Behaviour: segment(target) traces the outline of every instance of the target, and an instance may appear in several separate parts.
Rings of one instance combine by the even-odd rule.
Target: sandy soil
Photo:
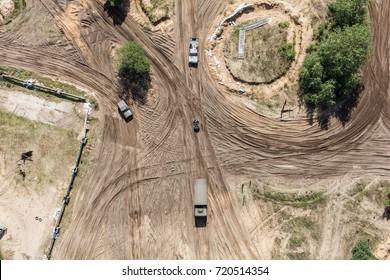
[[[343,183],[367,176],[389,179],[388,157],[389,117],[389,31],[390,5],[388,1],[373,0],[370,9],[375,51],[363,71],[364,90],[355,108],[350,112],[350,120],[343,123],[333,118],[327,130],[302,117],[285,123],[261,114],[243,104],[240,97],[220,86],[214,78],[213,69],[203,51],[208,48],[207,41],[218,22],[223,18],[226,0],[176,1],[172,32],[144,30],[133,16],[127,16],[121,24],[115,24],[103,9],[102,1],[73,1],[67,6],[62,1],[42,0],[31,8],[32,13],[48,13],[62,33],[64,45],[53,44],[59,51],[53,52],[50,48],[37,46],[25,41],[21,33],[1,32],[0,57],[3,64],[28,69],[43,74],[62,78],[96,93],[101,109],[103,128],[103,135],[96,150],[96,157],[84,180],[75,203],[69,227],[62,232],[52,258],[63,259],[247,259],[288,258],[290,237],[277,233],[278,227],[265,229],[269,243],[260,238],[262,224],[259,217],[243,218],[244,210],[239,209],[241,197],[234,191],[239,183],[252,178],[270,178],[276,181],[296,181],[303,191],[311,188],[314,181],[332,198],[343,195]],[[148,94],[146,103],[141,105],[134,102],[131,107],[135,117],[131,123],[125,123],[117,116],[115,104],[118,98],[118,87],[115,68],[111,54],[114,47],[132,38],[141,43],[152,62],[152,89]],[[324,215],[313,221],[322,225],[320,242],[315,243],[309,240],[310,258],[329,259],[346,258],[353,244],[337,245],[344,235],[343,199],[334,204],[325,204]],[[193,183],[195,178],[207,178],[209,185],[209,220],[206,228],[195,228],[193,216]],[[265,1],[279,4],[301,17],[302,46],[308,43],[312,37],[310,26],[312,10],[311,1]],[[202,51],[198,68],[188,68],[188,39],[194,36],[200,38]],[[373,233],[367,228],[368,234],[384,241],[390,234],[389,229],[380,220]],[[290,76],[265,89],[270,94],[296,79],[292,71]],[[283,212],[272,213],[268,205],[258,205],[256,210],[264,218]],[[191,129],[194,115],[200,116],[201,132],[195,135]],[[301,50],[291,71],[298,68],[305,55]],[[307,213],[298,210],[293,214],[304,217]],[[275,255],[274,248],[282,248],[279,255]],[[76,15],[83,15],[82,20],[75,20]],[[75,56],[68,56],[66,46],[71,46],[68,51]],[[323,1],[312,1],[321,5]]]

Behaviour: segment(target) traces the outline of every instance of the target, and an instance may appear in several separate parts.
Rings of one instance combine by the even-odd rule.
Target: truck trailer
[[[195,226],[198,227],[202,227],[206,226],[207,220],[207,180],[205,179],[196,179],[195,182],[194,204]]]

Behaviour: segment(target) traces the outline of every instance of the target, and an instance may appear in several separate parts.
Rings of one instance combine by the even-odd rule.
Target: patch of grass
[[[4,258],[1,251],[1,246],[0,248],[0,260],[4,260]]]
[[[265,201],[269,201],[275,203],[279,203],[284,205],[288,205],[296,207],[306,207],[306,206],[322,204],[327,200],[323,192],[307,192],[306,194],[300,195],[292,193],[271,192],[265,187],[263,191],[258,189],[254,190],[253,194],[255,198],[264,200]]]
[[[352,260],[377,260],[377,258],[373,255],[372,251],[373,249],[373,245],[369,239],[365,240],[362,240],[358,242],[355,246],[352,251]]]
[[[364,197],[367,198],[372,201],[378,206],[383,207],[387,202],[389,198],[388,199],[388,195],[390,192],[390,182],[385,180],[384,180],[382,181],[381,181],[376,185],[370,188],[363,192]]]
[[[295,56],[294,44],[292,43],[283,43],[279,48],[279,52],[283,58],[290,62],[291,62],[294,60]]]
[[[309,253],[307,252],[291,252],[287,253],[288,258],[291,260],[308,260],[309,258]]]
[[[40,76],[32,72],[18,69],[12,67],[8,67],[0,66],[0,73],[3,73],[12,77],[19,78],[17,79],[27,80],[31,79],[35,81],[40,85],[56,89],[61,89],[71,94],[78,96],[85,97],[86,93],[76,88],[75,86],[64,83],[45,77]],[[26,88],[7,81],[0,81],[0,87],[5,87],[6,89],[15,88],[22,91],[39,96],[51,101],[62,101],[65,100],[54,95],[49,94],[45,94],[39,91],[26,89]]]
[[[277,26],[271,26],[267,25],[254,29],[250,30],[245,33],[245,44],[244,48],[245,54],[244,59],[238,59],[238,52],[239,30],[242,26],[254,22],[249,21],[242,25],[236,26],[230,36],[226,41],[224,47],[224,52],[226,64],[233,76],[240,80],[247,82],[256,84],[261,83],[269,83],[284,75],[290,67],[295,55],[293,43],[287,43],[287,28],[285,25]]]
[[[59,31],[54,23],[48,18],[44,18],[42,22],[40,22],[40,26],[39,27],[46,36],[50,38],[51,37],[55,36],[55,35],[59,34]]]
[[[289,249],[293,249],[292,250],[300,248],[306,240],[306,238],[302,235],[295,235],[291,237],[289,241]]]
[[[289,23],[287,22],[281,22],[278,24],[279,28],[284,29],[288,28],[289,27]]]
[[[173,10],[173,5],[172,1],[168,0],[151,0],[146,2],[150,2],[145,4],[146,0],[141,0],[140,3],[142,10],[148,18],[153,25],[156,25],[170,18],[170,9]]]
[[[359,181],[351,191],[347,193],[351,196],[355,196],[359,194],[362,194],[364,189],[366,188],[367,184],[367,182],[361,181]]]
[[[10,175],[15,174],[14,178],[16,185],[27,192],[33,189],[44,191],[41,186],[50,182],[58,183],[58,178],[64,178],[64,170],[69,170],[69,174],[78,148],[77,139],[77,133],[72,130],[56,127],[41,123],[17,116],[11,113],[0,111],[0,150],[5,156],[6,173]],[[27,161],[22,165],[27,175],[24,180],[19,174],[17,163],[20,158],[22,152],[33,151],[32,161]]]

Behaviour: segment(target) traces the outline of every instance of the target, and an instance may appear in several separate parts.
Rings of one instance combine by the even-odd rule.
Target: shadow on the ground
[[[389,206],[385,208],[383,215],[383,219],[390,220],[390,206]]]
[[[329,127],[331,117],[334,117],[336,119],[344,126],[350,121],[351,115],[353,111],[359,103],[359,99],[361,94],[364,89],[364,85],[359,85],[352,93],[351,95],[345,98],[340,100],[333,106],[329,108],[315,107],[305,104],[306,108],[306,113],[308,120],[309,125],[313,125],[315,120],[316,120],[320,128],[326,131]]]
[[[139,75],[120,75],[119,79],[121,87],[120,97],[125,100],[132,100],[140,105],[144,105],[147,101],[147,94],[150,88],[151,84],[151,80],[150,75],[141,76]]]
[[[121,25],[125,20],[130,9],[130,1],[128,0],[124,0],[120,5],[116,6],[112,6],[110,5],[110,1],[106,1],[104,5],[104,11],[108,13],[107,14],[109,17],[113,19],[113,24],[116,25]]]

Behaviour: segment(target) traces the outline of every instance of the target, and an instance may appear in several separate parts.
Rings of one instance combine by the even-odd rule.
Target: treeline
[[[300,70],[299,79],[300,90],[302,98],[309,106],[322,107],[329,107],[335,104],[338,99],[348,96],[356,89],[360,82],[360,78],[358,74],[359,68],[364,64],[371,52],[371,48],[372,37],[367,19],[367,6],[370,0],[337,0],[333,3],[329,4],[329,15],[327,20],[320,25],[315,36],[315,43],[309,46],[307,50],[308,54]]]

